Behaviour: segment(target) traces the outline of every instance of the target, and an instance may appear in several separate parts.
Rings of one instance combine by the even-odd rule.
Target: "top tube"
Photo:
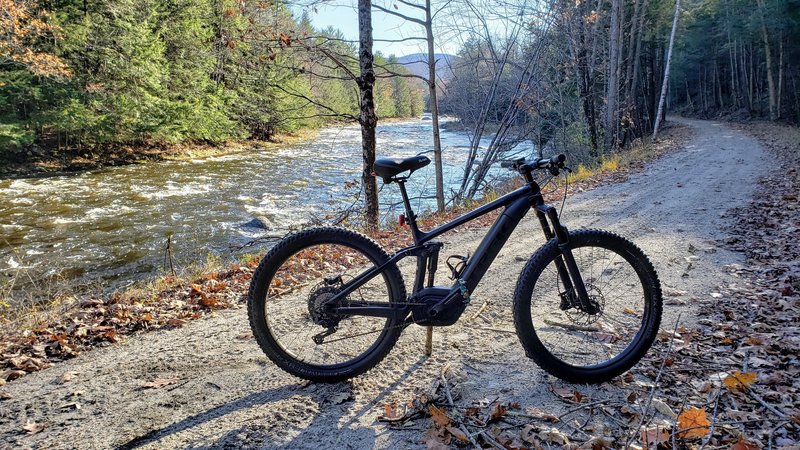
[[[526,185],[511,192],[491,202],[466,213],[446,223],[427,232],[419,230],[415,222],[411,225],[416,245],[421,245],[463,224],[473,220],[497,209],[508,205],[522,197],[530,195],[534,192],[531,185],[527,184]]]

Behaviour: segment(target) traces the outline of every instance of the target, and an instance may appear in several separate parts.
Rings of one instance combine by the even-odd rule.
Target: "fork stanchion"
[[[426,329],[425,355],[426,356],[431,356],[432,354],[432,337],[433,327],[431,326],[427,326]]]

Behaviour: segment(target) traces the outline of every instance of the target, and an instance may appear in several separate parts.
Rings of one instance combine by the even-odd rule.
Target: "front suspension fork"
[[[535,206],[537,216],[545,236],[549,240],[556,237],[561,254],[555,258],[555,262],[559,276],[565,288],[567,295],[573,291],[577,296],[581,309],[588,314],[593,315],[599,312],[598,307],[590,299],[584,282],[569,246],[569,234],[567,228],[561,224],[555,207],[541,203]]]

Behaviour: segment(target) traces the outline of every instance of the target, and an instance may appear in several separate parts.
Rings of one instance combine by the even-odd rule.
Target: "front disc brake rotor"
[[[602,315],[605,304],[605,299],[600,289],[590,283],[586,284],[586,288],[590,301],[597,310],[597,314],[589,314],[583,311],[583,310],[579,303],[571,308],[564,310],[564,312],[571,322],[576,325],[583,326],[587,326],[596,322]]]

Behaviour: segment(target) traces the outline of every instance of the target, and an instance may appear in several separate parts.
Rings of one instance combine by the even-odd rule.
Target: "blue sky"
[[[337,0],[316,7],[316,11],[296,5],[292,8],[296,17],[300,17],[303,11],[307,11],[315,28],[321,29],[330,26],[341,30],[347,39],[358,40],[358,33],[357,2],[352,0]],[[375,39],[401,39],[416,36],[424,36],[424,29],[417,24],[409,22],[397,17],[373,9],[372,15],[373,25],[373,35]],[[424,40],[414,40],[400,43],[392,43],[376,41],[373,50],[382,52],[386,56],[393,54],[397,56],[401,56],[428,51]],[[451,45],[444,45],[443,48],[437,45],[436,52],[455,53],[458,49]],[[401,13],[414,16],[418,11],[404,7],[397,10]],[[391,7],[390,2],[380,4]]]

